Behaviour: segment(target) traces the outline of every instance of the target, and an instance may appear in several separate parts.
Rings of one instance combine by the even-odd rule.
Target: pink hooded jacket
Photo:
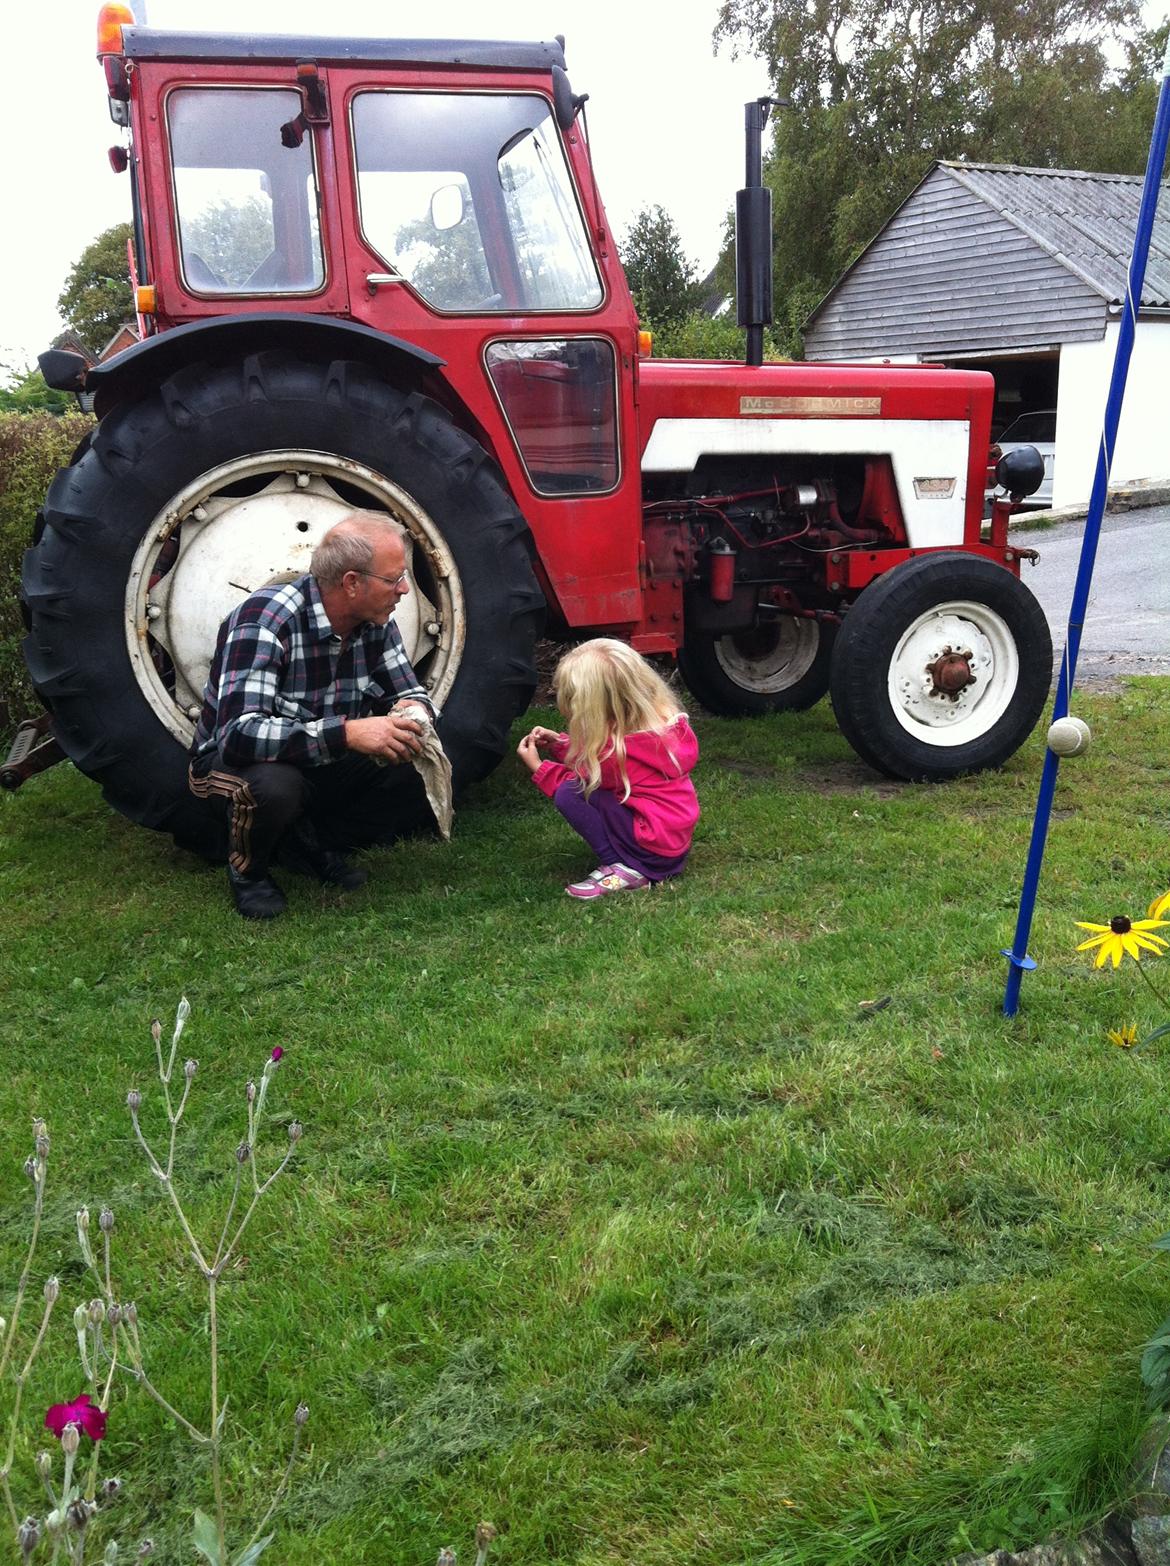
[[[681,715],[663,732],[637,731],[626,736],[626,769],[631,791],[623,803],[635,815],[634,838],[650,852],[669,858],[688,851],[700,810],[690,773],[698,758],[698,742],[685,715]],[[550,748],[554,759],[545,760],[532,775],[532,782],[550,799],[561,784],[579,778],[579,774],[564,763],[570,740],[562,732]],[[621,801],[625,786],[616,760],[611,756],[602,757],[600,787]]]

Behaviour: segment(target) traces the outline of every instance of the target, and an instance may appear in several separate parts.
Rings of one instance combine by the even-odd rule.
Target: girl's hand
[[[542,730],[533,730],[520,741],[517,752],[522,763],[530,773],[534,773],[543,764],[538,749],[537,734],[547,732]]]
[[[531,730],[529,736],[537,745],[546,747],[555,743],[559,738],[557,732],[538,725]]]

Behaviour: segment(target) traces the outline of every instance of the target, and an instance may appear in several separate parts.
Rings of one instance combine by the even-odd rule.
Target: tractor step
[[[10,791],[16,790],[32,776],[49,768],[65,758],[65,754],[50,731],[51,720],[47,713],[36,718],[22,722],[16,732],[6,760],[0,768],[0,787]]]

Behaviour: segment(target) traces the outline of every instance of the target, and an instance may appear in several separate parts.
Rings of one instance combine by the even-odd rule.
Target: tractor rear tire
[[[984,557],[949,551],[909,558],[866,587],[849,610],[834,646],[831,691],[833,707],[842,732],[861,757],[882,772],[905,780],[935,782],[1002,766],[1029,737],[1046,703],[1052,672],[1052,644],[1046,617],[1034,596],[1008,569]]]
[[[179,844],[214,857],[221,851],[220,834],[186,788],[187,748],[209,646],[201,645],[181,694],[166,650],[131,656],[150,642],[149,595],[170,564],[150,551],[206,476],[219,486],[206,508],[214,511],[222,573],[247,585],[244,571],[231,571],[233,548],[244,554],[248,527],[233,515],[267,483],[288,516],[299,515],[293,480],[315,486],[319,527],[361,504],[400,517],[412,533],[416,570],[434,573],[434,597],[455,607],[437,627],[428,653],[441,673],[441,733],[458,788],[487,774],[504,753],[511,721],[526,708],[537,680],[533,653],[545,606],[531,567],[528,530],[491,457],[432,400],[392,385],[359,363],[307,361],[268,351],[231,364],[198,363],[178,371],[143,396],[113,408],[49,489],[40,536],[25,556],[21,583],[30,627],[23,647],[34,685],[52,714],[54,734],[77,767],[101,784],[107,801],[133,821],[174,835]],[[136,634],[130,609],[136,579],[144,616]],[[180,552],[198,524],[181,520],[177,533]],[[412,769],[402,768],[405,800],[414,796]]]
[[[828,691],[835,627],[827,622],[788,615],[771,616],[751,630],[722,634],[689,634],[678,658],[682,680],[708,711],[721,716],[756,716],[785,711],[803,711],[813,706]]]

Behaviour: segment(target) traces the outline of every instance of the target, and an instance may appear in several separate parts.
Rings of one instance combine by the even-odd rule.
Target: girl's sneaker
[[[646,876],[623,864],[617,863],[598,867],[586,880],[568,885],[565,890],[570,896],[580,899],[592,899],[625,890],[641,889],[651,884]]]

